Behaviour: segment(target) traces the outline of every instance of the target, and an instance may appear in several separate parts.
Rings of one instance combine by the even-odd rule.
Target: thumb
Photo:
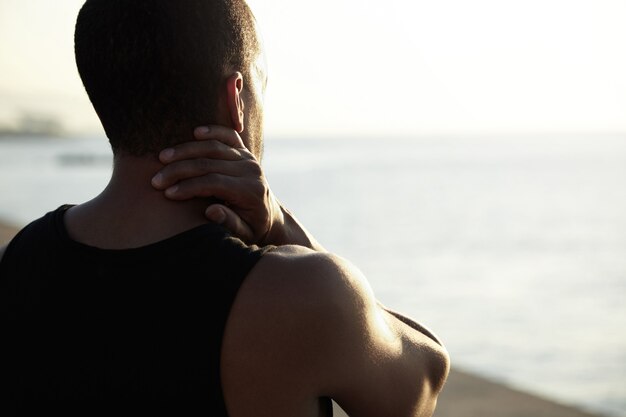
[[[208,220],[221,225],[230,231],[235,236],[248,243],[252,242],[254,236],[251,228],[231,209],[221,204],[212,204],[205,211],[205,216]]]

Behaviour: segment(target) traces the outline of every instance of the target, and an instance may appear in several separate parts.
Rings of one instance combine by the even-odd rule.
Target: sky
[[[260,26],[268,57],[269,81],[266,99],[266,134],[285,137],[400,136],[553,133],[626,133],[626,0],[437,0],[376,0],[248,0]],[[77,74],[73,53],[73,31],[75,19],[83,0],[0,0],[0,124],[24,112],[56,115],[70,131],[102,132]]]

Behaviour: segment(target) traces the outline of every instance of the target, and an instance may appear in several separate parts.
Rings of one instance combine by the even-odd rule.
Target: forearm
[[[324,248],[302,224],[287,209],[280,205],[281,213],[281,223],[272,228],[264,240],[263,244],[269,244],[278,246],[285,245],[297,245],[306,247],[319,252],[327,252]]]

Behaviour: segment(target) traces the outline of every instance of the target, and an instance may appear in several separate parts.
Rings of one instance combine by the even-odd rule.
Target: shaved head
[[[77,66],[85,88],[98,115],[115,153],[122,152],[138,156],[157,152],[166,147],[191,139],[194,126],[218,123],[218,96],[229,71],[240,71],[248,81],[253,78],[260,51],[260,42],[257,36],[254,16],[244,0],[87,0],[81,9],[77,19],[75,31],[75,51]]]

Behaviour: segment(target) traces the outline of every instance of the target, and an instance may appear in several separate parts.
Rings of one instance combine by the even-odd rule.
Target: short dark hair
[[[87,0],[79,11],[75,29],[75,53],[78,70],[88,95],[101,121],[114,152],[122,151],[137,156],[157,152],[166,147],[192,138],[193,127],[215,123],[219,88],[224,85],[228,69],[241,72],[249,80],[249,68],[259,52],[259,47],[253,14],[244,0]]]

